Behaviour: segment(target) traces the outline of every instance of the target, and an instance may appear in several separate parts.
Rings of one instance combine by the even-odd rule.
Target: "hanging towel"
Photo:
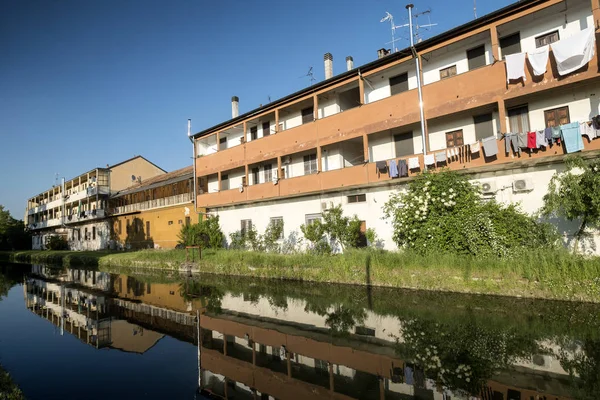
[[[551,144],[552,142],[552,128],[550,127],[546,127],[544,131],[544,134],[547,144]]]
[[[527,135],[527,148],[532,149],[536,149],[537,147],[537,145],[536,132],[528,132]]]
[[[560,128],[564,142],[566,151],[567,153],[571,153],[583,150],[584,148],[582,137],[580,132],[580,128],[579,123],[575,122],[570,124],[562,125]]]
[[[517,133],[518,143],[519,148],[526,148],[527,146],[527,133]]]
[[[472,154],[473,153],[479,153],[480,149],[480,144],[479,142],[475,142],[475,143],[469,145]]]
[[[521,78],[525,81],[526,80],[525,71],[525,53],[519,53],[505,56],[506,61],[507,77],[507,83],[510,83],[511,80],[517,80]]]
[[[447,149],[447,156],[448,160],[452,161],[450,160],[452,160],[452,151],[451,149]]]
[[[399,175],[398,167],[395,160],[390,160],[389,165],[389,177],[392,178],[397,178]]]
[[[536,131],[536,148],[547,147],[548,145],[547,138],[546,140],[545,130],[540,130]]]
[[[565,75],[570,73],[579,69],[589,62],[594,57],[595,39],[595,31],[593,26],[585,29],[576,34],[553,43],[551,45],[556,62],[559,75]]]
[[[560,127],[559,127],[553,126],[555,127],[551,127],[552,131],[552,138],[554,142],[560,145],[561,134],[561,130]]]
[[[496,138],[495,136],[492,136],[482,139],[483,148],[485,153],[485,157],[489,157],[497,155],[498,151],[498,147],[496,142]]]
[[[590,122],[583,122],[581,123],[580,124],[580,132],[582,136],[587,136],[588,140],[592,142],[592,139],[596,138],[596,132]]]
[[[412,157],[408,159],[408,168],[412,170],[415,169],[419,169],[420,167],[419,158],[417,157]]]
[[[436,153],[435,154],[435,161],[438,162],[446,162],[446,152],[444,151]]]
[[[406,160],[402,159],[398,161],[398,167],[399,177],[407,177],[408,175],[408,169]]]
[[[424,157],[425,166],[426,165],[434,165],[435,163],[435,159],[433,154],[426,154]]]
[[[546,72],[549,54],[549,46],[547,45],[533,51],[527,53],[527,57],[532,68],[534,75],[542,75]]]
[[[387,170],[387,165],[386,161],[377,161],[376,164],[376,169],[378,178],[379,178],[381,173],[385,173]]]

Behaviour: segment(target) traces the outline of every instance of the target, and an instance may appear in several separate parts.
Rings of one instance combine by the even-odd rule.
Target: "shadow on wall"
[[[573,250],[575,242],[575,235],[578,230],[580,225],[580,221],[570,221],[563,218],[552,217],[550,218],[541,218],[540,220],[551,224],[555,226],[562,239],[563,243],[568,249]],[[580,240],[578,247],[579,247],[579,253],[584,254],[597,254],[598,246],[600,238],[596,230],[589,228],[584,233]]]
[[[127,228],[127,235],[125,239],[125,247],[132,250],[149,249],[154,248],[154,243],[153,238],[146,234],[143,220],[137,217],[132,220],[132,222]]]

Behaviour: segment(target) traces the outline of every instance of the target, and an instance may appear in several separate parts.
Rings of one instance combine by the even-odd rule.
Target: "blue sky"
[[[139,154],[169,171],[191,164],[191,145],[186,136],[187,118],[192,118],[192,130],[196,132],[231,118],[230,98],[234,95],[240,96],[240,113],[250,110],[309,85],[309,78],[301,78],[313,65],[316,81],[323,80],[323,53],[333,53],[335,74],[345,71],[345,57],[352,54],[356,66],[375,60],[377,48],[389,47],[390,25],[378,21],[389,11],[400,25],[407,21],[405,3],[397,0],[260,0],[256,1],[146,0],[6,0],[0,3],[0,166],[0,203],[9,208],[15,217],[22,219],[27,198],[51,187],[57,174],[69,178],[96,167],[115,163]],[[439,24],[421,35],[426,38],[473,19],[473,0],[415,0],[416,12],[431,9],[431,21]],[[511,3],[507,0],[481,1],[477,5],[479,16]],[[408,35],[405,29],[402,41],[396,46],[406,48]]]

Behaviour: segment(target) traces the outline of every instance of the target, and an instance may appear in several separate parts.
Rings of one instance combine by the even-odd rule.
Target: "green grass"
[[[600,257],[588,258],[573,255],[564,250],[533,250],[510,259],[483,259],[448,254],[420,255],[410,252],[391,252],[368,250],[354,250],[338,255],[293,254],[289,255],[230,250],[204,250],[202,261],[195,253],[194,271],[216,274],[334,283],[367,284],[367,269],[371,285],[457,292],[600,302]],[[11,261],[49,263],[58,263],[64,265],[97,265],[104,269],[118,267],[178,270],[185,264],[186,250],[144,250],[135,252],[108,253],[104,252],[19,252],[11,254]]]

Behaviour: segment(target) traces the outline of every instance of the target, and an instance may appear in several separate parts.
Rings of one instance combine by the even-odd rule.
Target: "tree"
[[[178,236],[180,244],[187,246],[201,246],[205,248],[210,248],[214,249],[223,247],[223,243],[225,237],[221,230],[218,216],[210,216],[196,224],[183,225]]]
[[[554,246],[557,242],[557,235],[550,225],[541,223],[534,218],[522,212],[517,206],[500,204],[493,201],[482,202],[478,188],[469,182],[466,176],[449,170],[442,170],[438,172],[425,172],[410,183],[406,191],[392,195],[383,208],[385,217],[391,220],[394,229],[393,240],[399,247],[410,248],[420,253],[441,252],[479,256],[507,257],[513,255],[513,250],[526,248]]]
[[[542,209],[542,215],[549,217],[563,217],[570,221],[579,220],[579,227],[575,235],[573,250],[577,254],[580,241],[588,228],[597,228],[600,224],[600,160],[594,160],[588,163],[579,157],[565,159],[566,170],[555,174],[550,181],[547,193],[544,197],[544,205]]]
[[[348,247],[352,248],[357,247],[360,239],[360,230],[361,222],[355,214],[352,218],[343,215],[342,205],[338,205],[324,212],[323,217],[324,222],[323,224],[325,232],[333,242],[337,242],[344,251]]]
[[[17,220],[10,215],[9,211],[4,208],[4,206],[0,205],[0,250],[16,250],[31,249],[31,237],[30,232],[26,229],[22,220]]]

